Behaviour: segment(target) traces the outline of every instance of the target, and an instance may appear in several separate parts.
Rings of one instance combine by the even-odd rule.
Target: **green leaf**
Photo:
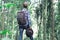
[[[11,3],[7,3],[3,5],[7,8],[9,8],[15,6],[15,4]]]
[[[6,35],[7,31],[9,35],[13,34],[8,30],[2,30],[1,32],[0,30],[0,34],[5,35]]]

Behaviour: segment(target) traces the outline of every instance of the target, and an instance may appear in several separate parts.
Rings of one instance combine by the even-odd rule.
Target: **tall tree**
[[[57,19],[58,23],[57,24],[59,25],[57,25],[59,29],[60,21],[60,0],[58,0],[58,15]],[[58,40],[60,40],[60,29],[57,30]]]
[[[48,25],[49,23],[48,27],[50,27],[50,40],[54,40],[54,13],[53,4],[53,0],[48,0],[49,4],[48,9],[49,13],[48,18],[48,23],[49,21]]]

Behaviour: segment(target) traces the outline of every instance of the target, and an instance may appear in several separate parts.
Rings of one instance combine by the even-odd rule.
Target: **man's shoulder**
[[[28,11],[28,9],[24,8],[23,7],[22,11]]]

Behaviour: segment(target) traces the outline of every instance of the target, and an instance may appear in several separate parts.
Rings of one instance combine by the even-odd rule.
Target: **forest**
[[[31,27],[33,30],[34,31],[33,36],[33,40],[60,40],[60,0],[0,0],[0,40],[18,40],[19,36],[19,29],[16,17],[17,17],[17,12],[23,8],[22,5],[25,1],[27,1],[29,5],[28,4],[28,9],[30,12],[31,23],[32,23]],[[23,40],[31,40],[26,36],[25,31],[27,30],[24,30],[23,36]]]

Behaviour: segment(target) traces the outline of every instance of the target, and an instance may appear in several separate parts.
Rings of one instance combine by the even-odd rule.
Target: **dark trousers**
[[[23,34],[24,28],[19,28],[20,33],[19,31],[20,36],[19,34],[19,40],[22,40],[23,36]],[[31,39],[29,40],[33,40],[33,36],[29,37]]]

